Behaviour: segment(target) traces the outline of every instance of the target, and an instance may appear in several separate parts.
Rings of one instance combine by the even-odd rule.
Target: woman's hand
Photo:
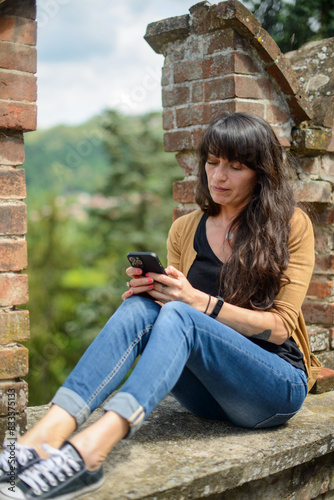
[[[205,308],[208,296],[202,292],[192,287],[192,286],[184,274],[172,266],[170,266],[165,269],[167,276],[163,274],[149,273],[145,276],[151,277],[154,281],[152,290],[148,291],[149,295],[161,304],[174,300],[183,302],[203,311]]]
[[[153,278],[147,277],[142,276],[142,270],[139,268],[130,267],[126,269],[126,273],[131,279],[127,284],[129,288],[126,292],[123,293],[122,298],[124,300],[134,295],[149,291],[153,289]]]

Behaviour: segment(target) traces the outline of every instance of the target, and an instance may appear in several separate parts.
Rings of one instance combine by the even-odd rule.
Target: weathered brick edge
[[[25,410],[28,399],[28,387],[26,382],[20,379],[28,373],[28,350],[21,343],[29,339],[29,312],[16,307],[28,302],[28,284],[27,275],[21,272],[27,268],[27,246],[26,242],[27,222],[27,213],[24,201],[26,195],[25,174],[23,169],[19,167],[24,163],[24,145],[23,132],[36,130],[36,101],[37,95],[36,74],[36,0],[11,0],[0,3],[0,77],[2,84],[0,88],[0,439],[4,438],[13,419],[9,419],[13,410],[16,414],[15,423],[16,432],[24,431],[26,424]]]

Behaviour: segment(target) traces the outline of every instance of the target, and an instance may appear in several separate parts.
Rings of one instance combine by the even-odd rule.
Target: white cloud
[[[156,54],[143,38],[148,23],[164,18],[187,14],[189,9],[197,1],[183,0],[147,0],[143,2],[136,0],[125,0],[115,3],[108,0],[38,0],[38,101],[38,126],[43,128],[62,123],[79,123],[109,107],[115,107],[129,113],[139,113],[147,111],[161,109],[161,94],[160,81],[163,56]]]

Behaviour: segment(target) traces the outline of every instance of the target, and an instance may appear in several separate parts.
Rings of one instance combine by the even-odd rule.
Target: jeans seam
[[[109,374],[94,391],[91,395],[87,400],[87,405],[91,404],[94,400],[118,372],[122,366],[133,350],[146,334],[151,330],[153,325],[149,325],[143,330],[142,330],[136,339],[132,341],[125,352],[111,372]]]

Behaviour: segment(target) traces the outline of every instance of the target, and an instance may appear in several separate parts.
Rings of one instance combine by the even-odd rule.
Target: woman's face
[[[240,162],[231,162],[224,158],[217,157],[209,153],[205,166],[205,170],[207,175],[209,190],[212,198],[215,203],[225,207],[229,207],[239,211],[248,203],[251,198],[258,179],[256,172]]]

